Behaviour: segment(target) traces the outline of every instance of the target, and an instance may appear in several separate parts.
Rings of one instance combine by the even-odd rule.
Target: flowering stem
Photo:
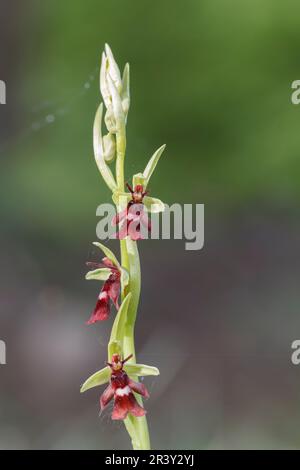
[[[136,363],[136,359],[134,337],[134,330],[140,294],[141,279],[139,255],[137,245],[137,243],[128,237],[126,240],[126,245],[121,245],[121,250],[125,251],[128,257],[130,277],[129,291],[131,292],[132,296],[127,315],[127,319],[124,331],[123,348],[124,356],[126,357],[130,354],[134,354],[128,362]],[[126,418],[125,423],[127,429],[131,436],[133,448],[136,450],[145,450],[150,449],[150,442],[148,430],[147,420],[145,416],[137,417],[130,415]],[[137,396],[137,399],[140,404],[143,403],[141,397]],[[138,381],[138,376],[131,376],[133,380]]]
[[[139,254],[136,242],[127,237],[125,240],[120,240],[121,262],[123,267],[128,270],[130,277],[130,281],[125,291],[122,285],[122,298],[130,292],[132,295],[127,315],[127,319],[125,324],[123,342],[123,350],[124,358],[132,354],[132,358],[128,362],[136,363],[136,358],[134,336],[134,332],[141,287],[141,276]],[[131,437],[132,445],[135,450],[145,450],[150,449],[150,442],[146,417],[144,416],[137,418],[130,414],[125,420],[125,425],[127,430]],[[126,133],[124,124],[116,134],[117,153],[116,168],[116,174],[118,189],[120,191],[124,191],[124,160],[126,148]],[[141,404],[143,399],[137,395],[137,401]],[[138,377],[132,376],[133,380],[138,381]]]
[[[109,385],[102,394],[100,400],[101,409],[104,409],[110,400],[114,399],[113,419],[123,419],[135,450],[150,450],[148,427],[141,396],[149,397],[146,387],[138,382],[140,377],[159,374],[159,370],[155,367],[137,364],[135,348],[134,333],[141,288],[141,276],[139,254],[136,240],[142,238],[140,232],[138,237],[120,234],[121,229],[125,227],[127,231],[130,223],[129,214],[131,208],[141,207],[137,215],[144,226],[151,227],[146,216],[146,211],[160,212],[164,210],[164,203],[156,198],[149,197],[146,188],[164,148],[160,147],[152,156],[143,172],[133,176],[133,189],[128,185],[129,193],[125,193],[124,164],[126,149],[126,129],[127,115],[130,107],[129,64],[126,65],[122,76],[110,48],[106,43],[102,57],[100,73],[100,89],[106,109],[104,119],[108,133],[102,137],[103,104],[99,105],[95,118],[93,132],[93,140],[96,163],[104,180],[111,191],[118,212],[112,223],[119,226],[121,265],[113,253],[101,243],[94,242],[107,256],[102,260],[105,267],[100,267],[86,274],[87,279],[105,280],[94,311],[88,324],[107,319],[110,309],[110,299],[114,303],[118,311],[112,329],[108,346],[108,366],[92,375],[81,387],[82,391],[109,381]],[[115,175],[108,166],[116,158]],[[121,285],[122,304],[118,307],[118,299]],[[120,225],[121,220],[125,226]]]

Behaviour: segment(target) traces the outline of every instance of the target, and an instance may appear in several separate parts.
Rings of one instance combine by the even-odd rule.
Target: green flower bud
[[[122,82],[119,68],[115,60],[112,52],[108,44],[105,45],[105,50],[108,63],[108,72],[119,94],[122,90]]]
[[[104,155],[105,160],[109,163],[113,161],[115,157],[116,151],[116,144],[114,135],[110,133],[109,133],[103,137]]]
[[[113,110],[112,105],[110,105],[107,110],[104,119],[105,123],[107,128],[110,133],[116,133],[116,121]]]

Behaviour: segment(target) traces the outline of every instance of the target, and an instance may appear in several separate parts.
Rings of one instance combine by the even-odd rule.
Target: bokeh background
[[[110,323],[88,327],[84,324],[94,306],[100,286],[84,280],[86,259],[98,259],[90,243],[95,240],[96,207],[111,197],[99,176],[93,157],[91,133],[95,110],[100,100],[98,76],[100,54],[105,42],[109,42],[120,65],[130,62],[132,102],[128,124],[127,178],[142,169],[155,149],[165,142],[168,147],[151,182],[151,193],[169,203],[205,203],[205,245],[202,251],[185,251],[184,241],[147,241],[140,243],[143,278],[142,296],[137,327],[138,361],[159,366],[161,377],[145,379],[152,396],[146,404],[154,449],[207,449],[300,448],[300,367],[291,364],[291,342],[300,337],[299,252],[300,107],[291,104],[291,83],[300,77],[300,2],[289,0],[198,0],[151,2],[140,0],[72,0],[0,0],[0,78],[7,82],[7,105],[0,105],[0,206],[1,210],[0,319],[0,338],[7,343],[7,366],[0,366],[0,449],[122,449],[131,448],[122,424],[111,422],[109,411],[98,417],[99,388],[81,395],[78,388],[85,378],[104,364]],[[117,243],[111,242],[110,247],[117,251]]]

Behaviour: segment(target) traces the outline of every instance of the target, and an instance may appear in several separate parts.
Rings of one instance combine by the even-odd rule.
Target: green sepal
[[[141,377],[150,376],[157,376],[160,374],[159,369],[153,366],[150,366],[142,364],[126,363],[124,366],[125,371],[130,375],[143,376]]]
[[[133,176],[132,183],[134,189],[136,185],[142,185],[145,190],[146,184],[146,179],[142,173],[138,173]]]
[[[143,203],[149,212],[156,213],[162,212],[166,209],[165,208],[164,204],[160,199],[147,196],[146,195],[143,199]]]
[[[90,271],[86,274],[85,279],[88,280],[93,280],[106,281],[109,277],[111,274],[111,270],[108,268],[99,268],[92,271]]]
[[[98,248],[102,250],[105,255],[116,267],[120,269],[120,265],[116,257],[111,250],[101,243],[99,242],[93,242],[93,245],[97,246]]]
[[[108,382],[109,382],[111,373],[110,367],[106,366],[106,367],[96,372],[89,377],[83,384],[80,389],[81,394],[82,393],[90,389],[95,387],[100,386]],[[124,369],[128,375],[134,375],[140,377],[153,376],[157,376],[160,374],[159,370],[155,367],[142,364],[136,364],[128,363],[124,365]],[[120,351],[115,351],[119,354],[120,354]]]
[[[122,345],[120,341],[110,341],[108,347],[108,356],[111,360],[111,358],[113,354],[117,354],[121,356],[122,356]]]
[[[149,212],[157,213],[159,212],[163,212],[165,209],[164,203],[159,199],[148,196],[144,196],[143,201],[143,203]],[[112,198],[114,203],[115,203],[119,210],[122,210],[126,208],[128,203],[131,199],[131,194],[125,192],[115,191],[113,194]],[[132,186],[135,186],[134,182]],[[139,175],[134,175],[137,176]]]
[[[115,349],[120,349],[124,335],[124,329],[127,317],[127,313],[132,294],[128,293],[124,299],[119,309],[114,321],[108,346],[108,359],[110,362],[112,354],[117,353],[119,354],[123,352]]]
[[[149,161],[143,173],[144,179],[145,177],[145,187],[148,185],[150,178],[155,169],[156,166],[166,146],[164,143],[156,152],[155,152]]]
[[[83,384],[80,389],[80,393],[82,393],[94,387],[102,385],[108,382],[110,378],[111,372],[110,368],[107,365],[106,367],[95,373],[88,378]]]

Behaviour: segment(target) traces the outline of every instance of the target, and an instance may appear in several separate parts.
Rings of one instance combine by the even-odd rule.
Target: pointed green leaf
[[[94,124],[93,133],[93,137],[94,153],[96,162],[100,172],[102,176],[109,188],[113,191],[117,190],[117,185],[115,181],[114,177],[110,169],[106,163],[104,157],[104,151],[103,144],[101,127],[102,119],[103,108],[103,104],[101,103],[96,113]]]
[[[93,280],[106,281],[109,277],[111,274],[111,270],[108,268],[99,268],[92,271],[90,271],[86,274],[85,279],[88,280]]]
[[[123,329],[126,321],[128,308],[132,295],[131,293],[128,293],[124,299],[119,309],[112,328],[110,339],[110,341],[118,341],[122,340],[123,336]]]
[[[99,242],[93,242],[93,246],[94,245],[101,249],[105,255],[114,265],[120,269],[121,268],[119,263],[117,259],[111,250],[101,243]]]
[[[127,313],[132,294],[128,293],[124,299],[119,309],[114,321],[112,329],[109,343],[108,348],[108,357],[110,361],[112,354],[116,351],[112,352],[115,348],[117,343],[121,344],[124,336],[124,328],[127,317]]]
[[[159,369],[155,367],[142,364],[136,364],[128,363],[124,365],[125,370],[129,375],[144,376],[157,376],[160,374]]]
[[[149,161],[143,173],[144,176],[146,180],[145,188],[148,185],[150,178],[155,169],[156,166],[166,146],[165,144],[164,144],[155,152]]]
[[[108,366],[98,371],[89,377],[84,383],[81,387],[80,392],[82,393],[94,387],[102,385],[108,382],[110,378],[111,372],[110,374],[110,369]]]
[[[143,202],[145,206],[149,212],[156,213],[163,212],[165,209],[164,203],[159,199],[158,198],[154,198],[147,196],[145,196],[143,200]]]

